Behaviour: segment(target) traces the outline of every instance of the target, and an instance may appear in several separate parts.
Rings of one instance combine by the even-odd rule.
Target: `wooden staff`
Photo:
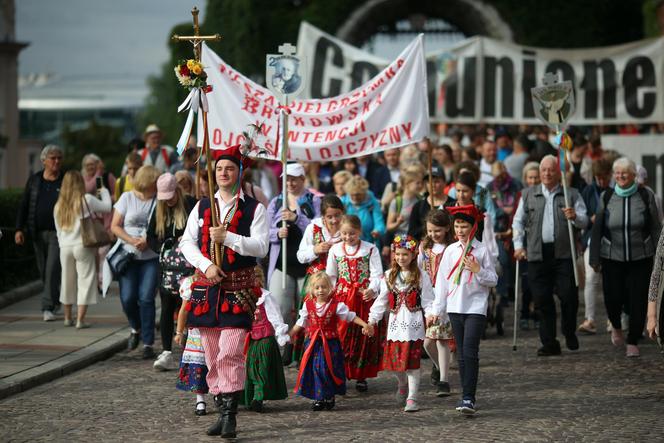
[[[212,165],[209,140],[207,117],[207,112],[201,108],[204,133],[204,139],[202,148],[206,155],[206,165],[208,181],[208,187],[213,228],[219,226],[216,201],[214,194],[214,175],[212,169]],[[177,42],[186,41],[190,42],[193,46],[195,60],[200,62],[201,58],[201,46],[204,41],[220,41],[222,37],[218,34],[206,36],[201,36],[198,17],[199,13],[198,7],[194,7],[191,11],[193,18],[194,35],[190,36],[185,36],[173,35],[172,40]],[[214,243],[214,264],[220,267],[222,262],[221,251],[221,247],[218,243]],[[200,179],[200,163],[197,167],[197,177],[196,192],[197,198],[199,197]],[[201,91],[202,94],[206,93]]]

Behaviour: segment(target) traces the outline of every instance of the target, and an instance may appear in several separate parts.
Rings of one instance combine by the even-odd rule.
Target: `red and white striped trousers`
[[[245,379],[245,357],[243,351],[247,330],[235,328],[223,329],[199,328],[205,353],[205,358],[208,369],[207,382],[211,394],[229,393],[243,390]]]

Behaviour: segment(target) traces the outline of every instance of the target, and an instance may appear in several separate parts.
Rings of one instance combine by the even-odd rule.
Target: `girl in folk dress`
[[[422,242],[418,258],[418,265],[421,271],[426,273],[435,287],[436,278],[444,250],[453,240],[451,229],[451,219],[447,211],[439,209],[433,209],[426,217],[426,235]],[[424,348],[432,360],[434,366],[431,375],[431,383],[437,387],[437,396],[444,397],[450,394],[448,379],[450,355],[455,349],[454,339],[449,319],[446,315],[438,324],[427,327],[424,343]]]
[[[459,241],[452,244],[445,250],[440,266],[435,290],[436,296],[433,309],[435,316],[426,318],[429,325],[439,321],[438,315],[448,313],[457,345],[457,357],[463,393],[462,400],[458,403],[457,410],[464,414],[475,414],[475,398],[479,369],[479,349],[480,339],[485,327],[488,301],[490,288],[496,286],[497,280],[493,258],[485,246],[473,237],[482,216],[474,205],[447,208],[454,218],[454,230]]]
[[[263,412],[263,400],[282,400],[288,397],[283,367],[279,346],[283,346],[291,340],[288,334],[288,325],[283,322],[279,306],[270,293],[263,289],[262,294],[257,302],[251,331],[246,337],[245,349],[246,357],[246,378],[243,403],[256,412]],[[257,286],[263,287],[265,283],[261,266],[256,266],[255,270]]]
[[[324,196],[321,203],[321,217],[313,219],[305,230],[297,252],[297,257],[299,262],[307,265],[304,289],[306,291],[309,277],[315,273],[326,269],[328,252],[333,245],[341,241],[339,232],[341,220],[345,210],[341,200],[335,195]],[[293,343],[293,360],[299,362],[302,354],[303,336],[298,336]],[[302,302],[298,307],[298,312],[301,308],[304,301],[304,294],[299,298]]]
[[[398,236],[392,241],[392,265],[381,282],[380,294],[372,306],[369,315],[369,323],[374,326],[382,319],[386,311],[389,310],[389,318],[386,344],[381,366],[382,370],[394,371],[398,381],[397,400],[400,406],[405,405],[404,412],[414,412],[419,410],[417,399],[420,377],[420,363],[423,340],[425,336],[425,311],[427,315],[433,315],[432,307],[434,300],[433,290],[428,274],[421,272],[417,264],[417,243],[411,236]]]
[[[379,251],[370,243],[360,240],[361,232],[361,223],[358,217],[353,215],[345,215],[342,219],[340,229],[342,241],[331,247],[328,254],[326,273],[335,285],[335,298],[346,305],[363,320],[367,321],[370,308],[379,290],[382,267]],[[339,335],[343,345],[347,378],[357,380],[355,389],[364,393],[368,388],[366,380],[377,376],[382,355],[382,337],[384,333],[384,323],[380,323],[374,337],[369,337],[362,334],[361,328],[354,325],[340,325]]]
[[[180,296],[183,302],[179,311],[176,329],[175,342],[179,345],[184,347],[180,365],[178,380],[176,384],[177,389],[196,394],[196,401],[195,414],[199,416],[206,415],[206,406],[204,394],[208,394],[208,386],[206,380],[208,369],[206,365],[204,350],[201,340],[200,331],[196,328],[189,328],[185,343],[184,331],[186,327],[187,318],[186,303],[191,297],[191,286],[194,280],[193,276],[182,279],[180,286]]]
[[[362,334],[373,335],[373,328],[363,321],[342,302],[332,298],[333,288],[331,281],[323,271],[310,276],[308,289],[310,294],[299,313],[299,318],[291,333],[291,338],[306,328],[305,351],[303,355],[295,391],[297,394],[314,400],[312,407],[313,411],[330,410],[335,406],[335,395],[345,395],[346,391],[344,363],[344,356],[338,336],[338,321],[351,322],[361,328]]]

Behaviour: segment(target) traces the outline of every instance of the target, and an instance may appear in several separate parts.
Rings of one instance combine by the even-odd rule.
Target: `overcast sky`
[[[101,74],[113,76],[129,76],[142,78],[158,73],[160,65],[168,59],[167,42],[172,27],[178,23],[191,22],[191,7],[196,6],[201,10],[200,21],[204,19],[205,0],[16,0],[16,28],[17,40],[30,43],[29,47],[21,52],[19,60],[19,74],[49,72],[64,76],[93,76]]]

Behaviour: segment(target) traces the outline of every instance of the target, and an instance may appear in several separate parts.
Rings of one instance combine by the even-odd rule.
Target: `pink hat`
[[[157,184],[157,200],[169,200],[174,197],[177,186],[177,182],[174,175],[170,173],[165,173],[158,177]]]

